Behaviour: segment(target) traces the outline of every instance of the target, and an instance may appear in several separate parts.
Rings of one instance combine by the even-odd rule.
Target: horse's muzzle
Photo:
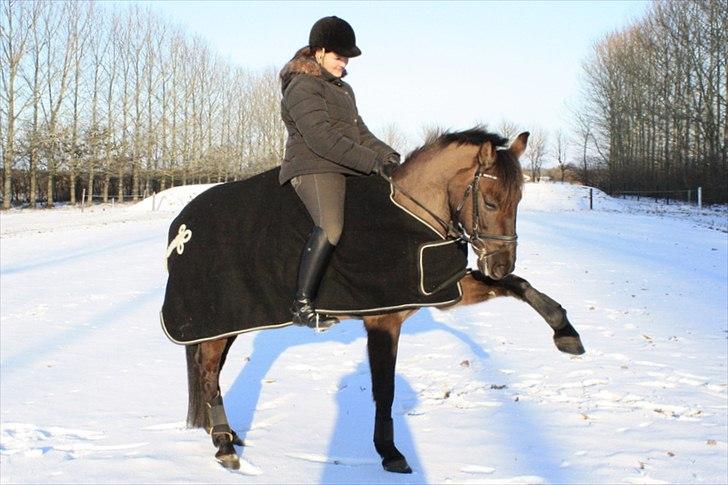
[[[495,280],[499,280],[513,272],[515,268],[515,254],[511,258],[508,250],[499,254],[492,254],[478,259],[478,268],[483,274]]]

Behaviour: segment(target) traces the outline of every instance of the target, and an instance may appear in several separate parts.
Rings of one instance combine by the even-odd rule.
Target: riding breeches
[[[297,194],[304,204],[315,225],[323,229],[330,244],[336,245],[340,238],[343,226],[346,179],[345,174],[335,173],[322,173],[301,175],[290,180]]]

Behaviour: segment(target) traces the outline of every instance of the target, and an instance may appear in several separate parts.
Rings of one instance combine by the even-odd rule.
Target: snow
[[[172,188],[136,205],[98,205],[87,209],[15,210],[0,213],[0,483],[134,482],[197,483],[725,483],[728,479],[727,367],[728,309],[728,238],[725,206],[704,209],[613,199],[595,190],[595,210],[588,211],[588,188],[552,183],[527,184],[519,212],[517,273],[562,304],[582,337],[588,353],[578,357],[561,354],[552,346],[550,329],[531,308],[513,299],[501,299],[448,311],[422,310],[405,323],[399,351],[394,414],[396,442],[415,472],[409,476],[384,473],[371,443],[373,416],[365,334],[359,322],[346,321],[324,334],[292,327],[240,336],[232,348],[221,380],[229,421],[245,438],[240,472],[229,472],[214,462],[212,445],[204,430],[185,428],[186,375],[183,349],[167,341],[157,321],[166,282],[163,257],[168,224],[184,203],[210,185]]]

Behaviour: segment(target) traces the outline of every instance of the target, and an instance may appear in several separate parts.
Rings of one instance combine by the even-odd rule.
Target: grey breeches
[[[315,225],[323,229],[330,244],[336,245],[340,238],[343,226],[346,179],[345,175],[338,173],[323,173],[317,174],[300,175],[290,180],[297,194],[307,209]]]

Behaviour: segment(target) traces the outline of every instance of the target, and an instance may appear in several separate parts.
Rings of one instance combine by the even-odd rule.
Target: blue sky
[[[566,103],[575,104],[579,96],[582,62],[589,54],[594,43],[607,33],[621,28],[642,15],[650,4],[644,1],[593,1],[455,2],[289,2],[181,1],[141,2],[207,40],[211,46],[233,62],[256,70],[271,66],[281,67],[298,48],[306,44],[311,25],[322,16],[336,15],[345,19],[354,27],[363,55],[350,61],[347,80],[354,88],[362,116],[373,131],[393,121],[416,143],[420,141],[421,127],[432,124],[454,129],[465,129],[478,122],[485,122],[494,127],[505,118],[526,129],[542,128],[551,131],[569,124]]]

